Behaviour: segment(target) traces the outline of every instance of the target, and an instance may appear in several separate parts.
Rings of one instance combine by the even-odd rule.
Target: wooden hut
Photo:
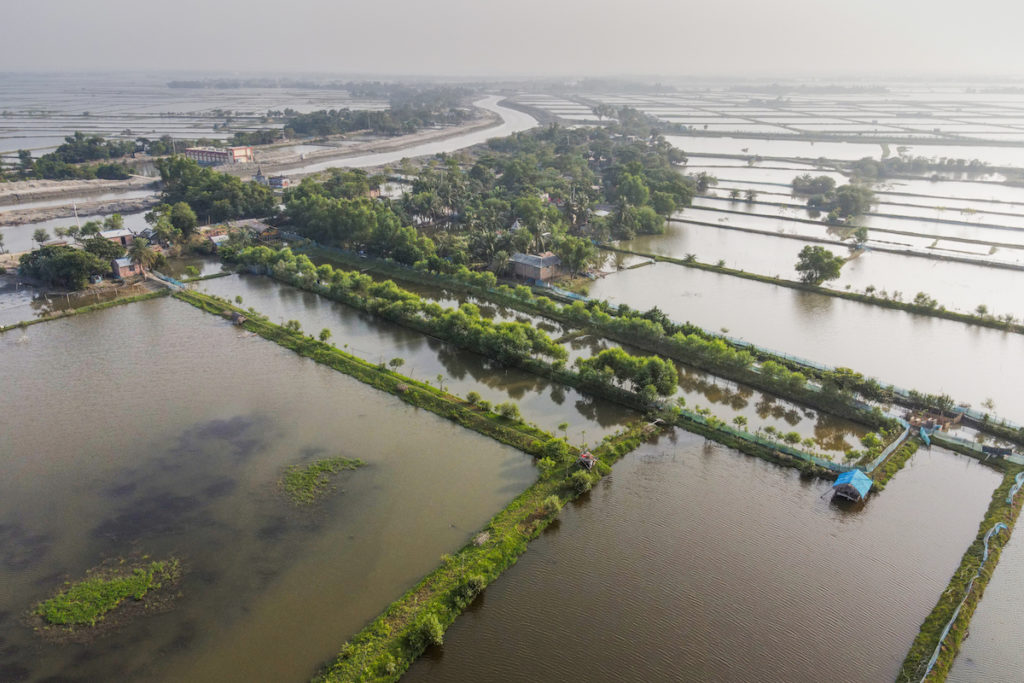
[[[872,480],[862,471],[858,469],[854,469],[843,473],[838,476],[833,486],[834,498],[839,497],[856,502],[860,502],[865,499],[873,484]]]

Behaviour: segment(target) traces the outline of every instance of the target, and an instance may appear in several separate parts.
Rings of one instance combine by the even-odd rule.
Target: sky
[[[5,0],[0,48],[0,71],[135,70],[234,72],[311,72],[356,75],[417,75],[463,77],[550,76],[793,77],[1024,76],[1024,42],[1017,36],[1024,17],[1024,4],[1013,0],[960,2],[948,0],[576,0],[361,0],[33,0]]]

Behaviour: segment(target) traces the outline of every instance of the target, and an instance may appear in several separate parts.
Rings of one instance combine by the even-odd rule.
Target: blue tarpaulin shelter
[[[856,502],[862,501],[871,489],[873,483],[871,479],[865,474],[861,470],[855,469],[843,473],[838,476],[833,486],[836,495],[843,497]]]

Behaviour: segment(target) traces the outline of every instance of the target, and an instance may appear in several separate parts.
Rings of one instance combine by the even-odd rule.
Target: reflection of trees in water
[[[820,448],[835,451],[844,452],[853,447],[846,438],[849,436],[855,437],[859,436],[854,430],[853,424],[829,415],[819,414],[814,427],[814,434]]]
[[[561,405],[565,402],[566,394],[564,387],[559,384],[552,384],[551,389],[550,397],[556,405]]]
[[[792,406],[777,401],[773,396],[762,395],[762,399],[755,404],[755,411],[760,418],[765,419],[772,418],[776,420],[781,420],[794,427],[802,421],[802,416],[799,410]]]
[[[688,370],[680,370],[679,385],[686,394],[700,393],[710,403],[726,405],[737,411],[741,410],[749,404],[749,398],[754,395],[754,391],[747,387],[724,380],[709,380],[710,375]]]

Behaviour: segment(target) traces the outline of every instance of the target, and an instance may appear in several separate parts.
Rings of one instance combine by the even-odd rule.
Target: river
[[[0,335],[1,409],[5,424],[0,459],[0,680],[306,681],[351,636],[437,563],[438,556],[462,546],[493,514],[535,479],[530,457],[403,402],[172,299],[159,299],[66,319]],[[147,554],[154,558],[178,556],[186,569],[179,596],[170,611],[148,615],[87,645],[50,643],[34,634],[24,616],[35,603],[103,561]],[[313,510],[297,510],[275,490],[284,466],[336,455],[366,460],[366,467],[340,475],[338,489]]]
[[[563,510],[560,520],[531,545],[530,551],[487,590],[445,635],[445,645],[432,649],[412,666],[404,681],[527,681],[550,680],[625,681],[675,680],[694,681],[892,681],[908,648],[973,536],[1000,476],[976,462],[939,449],[919,452],[879,495],[862,508],[842,509],[821,498],[826,483],[802,481],[798,474],[677,431],[629,454],[589,496]]]
[[[284,175],[308,174],[335,167],[359,168],[398,163],[403,159],[451,152],[485,142],[492,138],[503,137],[535,127],[538,123],[533,117],[525,113],[498,105],[503,96],[492,95],[474,102],[475,106],[497,114],[503,120],[499,125],[455,136],[445,139],[432,141],[398,150],[350,157],[315,163],[284,171]]]

